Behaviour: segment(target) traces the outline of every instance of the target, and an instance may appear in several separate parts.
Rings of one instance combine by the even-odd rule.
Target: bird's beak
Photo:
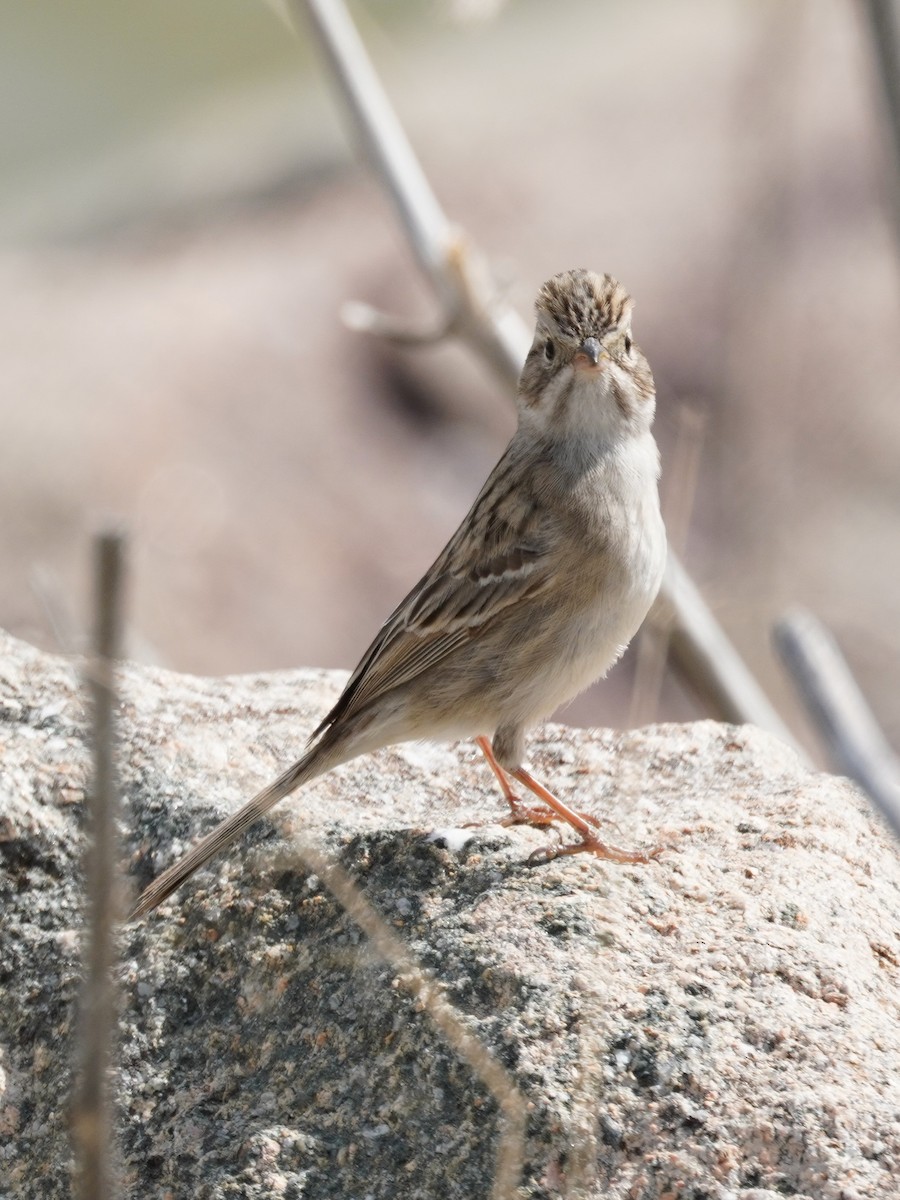
[[[593,337],[589,337],[583,341],[578,350],[575,357],[575,362],[576,366],[588,368],[596,368],[598,365],[603,352],[599,340]]]

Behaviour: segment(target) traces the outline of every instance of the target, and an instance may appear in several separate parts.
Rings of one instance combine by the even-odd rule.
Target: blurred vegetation
[[[200,104],[225,90],[277,79],[296,78],[299,58],[310,59],[263,0],[155,0],[149,5],[130,0],[84,0],[76,5],[42,5],[3,0],[0,72],[3,102],[0,106],[0,143],[3,147],[4,179],[7,185],[44,173],[49,167],[78,166],[89,156],[142,137],[190,105]]]

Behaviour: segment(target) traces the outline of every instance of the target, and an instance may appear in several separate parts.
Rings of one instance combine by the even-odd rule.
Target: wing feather
[[[532,497],[522,497],[522,475],[509,469],[508,453],[497,465],[469,513],[434,564],[389,617],[357,666],[336,704],[313,734],[313,739],[338,720],[349,717],[393,689],[407,683],[458,650],[509,606],[539,595],[551,583],[555,568],[555,524],[549,511]]]

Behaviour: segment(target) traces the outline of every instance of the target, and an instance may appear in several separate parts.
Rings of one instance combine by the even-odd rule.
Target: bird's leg
[[[510,816],[502,821],[502,825],[527,824],[538,827],[547,827],[561,815],[551,807],[526,805],[515,793],[510,785],[506,771],[498,762],[489,739],[483,735],[475,738],[499,784],[504,797],[510,808]]]
[[[582,852],[589,852],[601,858],[621,863],[646,863],[660,855],[662,847],[644,851],[629,851],[600,841],[594,834],[591,828],[592,820],[571,810],[522,768],[518,767],[510,771],[511,775],[526,787],[556,814],[572,826],[581,836],[581,842],[554,848],[540,849],[529,856],[528,862],[535,865],[560,857]],[[495,771],[501,770],[497,764]]]

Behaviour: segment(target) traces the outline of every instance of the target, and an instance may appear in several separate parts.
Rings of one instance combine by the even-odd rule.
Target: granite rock
[[[559,795],[610,823],[610,837],[624,845],[667,845],[658,862],[623,867],[578,856],[529,868],[528,853],[560,835],[555,830],[501,827],[502,805],[473,746],[405,746],[349,763],[284,803],[234,851],[200,874],[151,918],[121,932],[121,1025],[115,1088],[123,1197],[467,1198],[490,1196],[498,1148],[498,1106],[297,851],[305,843],[339,861],[482,1044],[510,1073],[529,1106],[519,1196],[627,1200],[866,1200],[896,1195],[900,1170],[900,874],[895,847],[849,782],[808,771],[790,751],[758,730],[704,722],[619,733],[546,725],[531,740],[531,761]],[[89,777],[88,721],[77,665],[0,634],[0,1195],[28,1199],[70,1195],[71,1153],[67,1129],[83,928],[83,800]],[[120,673],[118,720],[123,842],[130,882],[136,889],[297,753],[344,677],[320,670],[205,680],[125,664]]]

